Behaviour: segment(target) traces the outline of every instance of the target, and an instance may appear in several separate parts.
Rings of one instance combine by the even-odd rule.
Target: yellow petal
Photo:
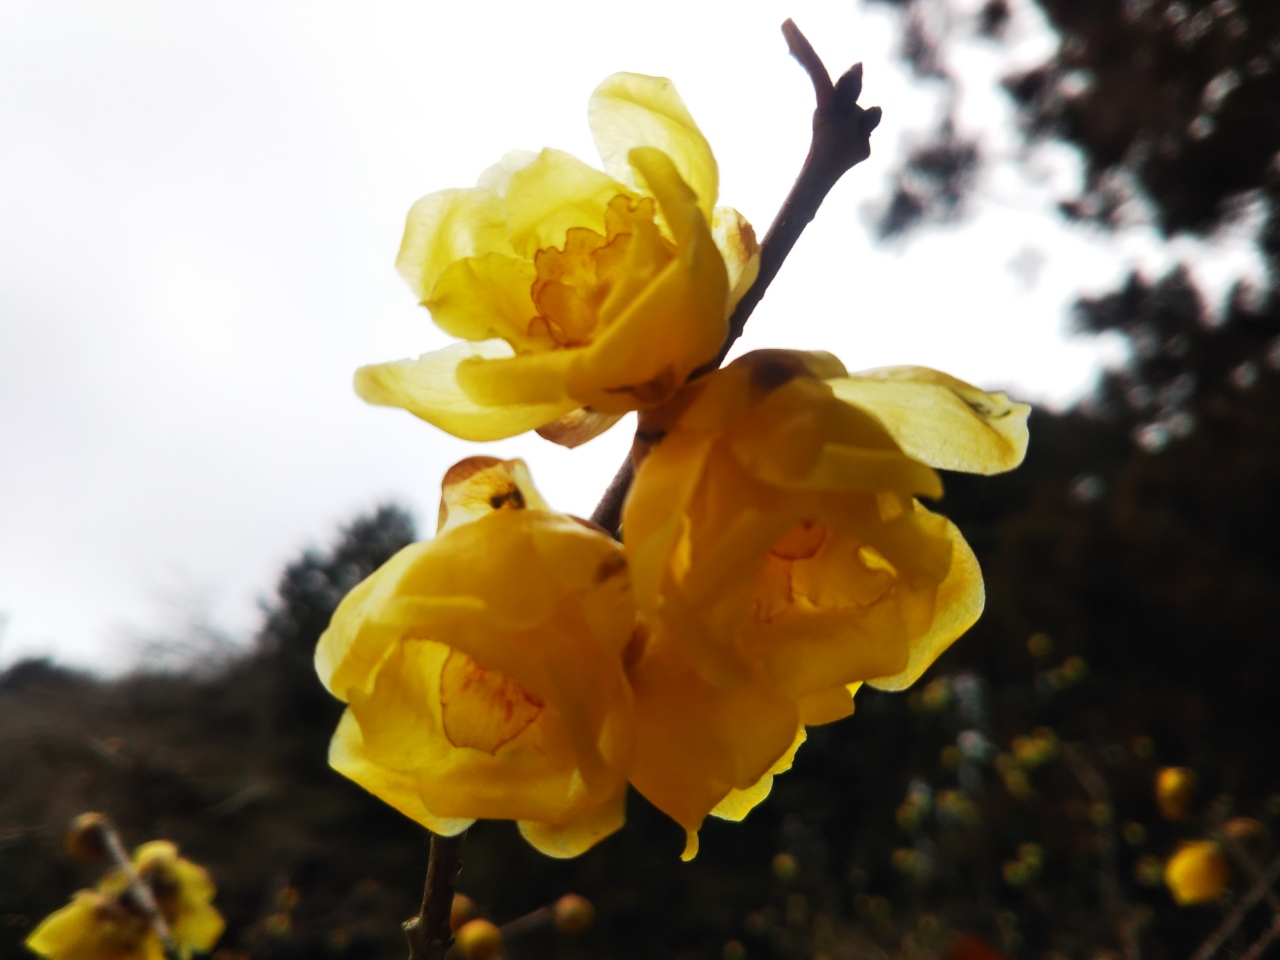
[[[491,406],[478,403],[458,383],[458,365],[468,362],[486,364],[511,357],[512,349],[502,340],[493,340],[476,343],[462,342],[422,355],[418,360],[405,360],[362,367],[355,374],[355,390],[365,401],[378,405],[401,407],[432,424],[462,439],[481,441],[501,439],[519,434],[554,421],[581,405],[566,398],[540,402],[515,402]]]
[[[537,428],[537,433],[545,439],[557,444],[571,449],[581,445],[605,432],[621,419],[623,414],[604,414],[584,408],[580,408],[553,422]]]
[[[802,697],[799,703],[801,722],[807,726],[821,725],[839,720],[853,714],[854,710],[854,701],[853,692],[848,688],[853,687],[855,691],[862,683],[858,683],[838,686]]]
[[[546,510],[550,509],[534,485],[526,464],[518,459],[504,461],[493,457],[474,456],[460,461],[447,471],[442,481],[442,494],[438,516],[437,535],[501,509],[525,509]]]
[[[798,723],[797,706],[761,674],[731,687],[715,687],[703,680],[683,662],[668,640],[658,634],[631,676],[636,695],[637,751],[630,782],[652,803],[689,830],[697,830],[705,816],[734,789],[747,789],[757,782],[794,742]]]
[[[1015,468],[1024,458],[1028,439],[1026,422],[1031,408],[1028,404],[1011,402],[1004,393],[988,393],[940,372],[920,367],[896,367],[869,371],[828,381],[837,397],[875,416],[908,455],[935,468],[990,475]]]
[[[557,858],[571,858],[581,855],[601,840],[619,830],[625,822],[625,801],[626,789],[624,783],[616,794],[597,806],[586,810],[564,823],[547,823],[531,821],[518,821],[519,832],[529,843],[545,855]]]
[[[664,153],[638,147],[630,152],[632,162],[647,180],[676,239],[679,253],[638,296],[631,299],[623,310],[575,360],[566,386],[571,396],[603,413],[615,413],[653,406],[673,395],[693,370],[716,354],[727,332],[728,279],[724,261],[717,250],[707,222],[694,203],[692,194]]]
[[[760,259],[760,247],[751,224],[736,209],[729,207],[718,207],[713,211],[712,232],[716,244],[725,262],[729,280],[729,297],[728,309],[731,313],[738,302],[754,283],[759,273]]]
[[[473,188],[440,191],[421,198],[410,209],[402,242],[396,261],[397,269],[421,302],[428,301],[441,274],[451,265],[461,259],[492,253],[513,253],[508,239],[502,198],[490,190]]]
[[[457,835],[474,823],[474,819],[437,817],[426,808],[413,777],[371,761],[366,752],[360,728],[351,711],[347,709],[342,717],[330,745],[329,762],[333,768],[388,804],[433,832],[445,836]]]
[[[595,143],[606,170],[617,179],[638,187],[627,159],[633,147],[656,147],[671,158],[684,181],[694,190],[705,218],[710,222],[718,191],[718,167],[708,144],[670,80],[630,73],[616,73],[602,82],[589,99],[588,117]]]
[[[539,250],[550,247],[563,247],[568,229],[581,227],[603,235],[605,231],[605,214],[609,201],[617,196],[631,194],[623,184],[567,153],[545,148],[530,163],[512,172],[506,183],[504,201],[505,225],[511,248],[516,255],[531,261]]]
[[[530,324],[538,312],[531,298],[531,289],[536,277],[536,268],[531,261],[496,253],[461,259],[448,266],[441,274],[425,303],[438,327],[451,335],[465,340],[480,341],[501,338],[517,350],[532,347],[537,338],[530,335]]]
[[[806,730],[801,725],[791,746],[755,784],[744,789],[734,789],[711,810],[711,815],[721,819],[740,821],[756,806],[768,796],[772,788],[774,777],[789,770],[793,763],[796,752],[807,738]]]
[[[316,669],[322,684],[336,697],[346,701],[351,688],[368,688],[377,670],[392,651],[398,635],[392,630],[371,628],[368,621],[399,591],[399,581],[417,562],[420,555],[429,548],[427,544],[411,544],[400,551],[389,561],[350,591],[339,604],[328,627],[318,642],[315,655]]]
[[[174,938],[185,950],[203,953],[211,951],[225,929],[225,921],[219,912],[211,905],[207,903],[181,911],[178,917],[170,926]]]
[[[567,391],[566,378],[574,363],[583,355],[585,348],[580,347],[487,358],[463,359],[456,368],[456,382],[468,399],[484,409],[554,409],[559,412],[548,420],[524,429],[545,425],[583,405],[584,401]]]
[[[947,532],[952,544],[953,552],[950,568],[944,581],[939,585],[936,598],[934,620],[927,634],[911,643],[907,666],[895,675],[868,680],[870,685],[878,689],[892,691],[902,690],[912,685],[924,672],[953,642],[976,622],[984,607],[985,595],[980,567],[972,551],[956,526],[947,520]]]

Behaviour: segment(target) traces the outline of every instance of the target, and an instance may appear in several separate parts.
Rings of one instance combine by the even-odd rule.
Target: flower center
[[[632,287],[638,291],[677,254],[673,245],[661,236],[654,221],[654,201],[643,197],[633,205],[624,194],[611,199],[605,211],[605,236],[582,226],[567,230],[564,248],[545,248],[535,253],[536,278],[530,292],[538,314],[528,325],[532,337],[547,337],[560,348],[589,344],[598,330],[610,323],[618,311],[609,300],[616,289],[622,295],[612,299],[624,304]]]
[[[544,701],[525,690],[513,680],[499,672],[485,669],[468,656],[455,649],[450,652],[441,669],[440,690],[443,730],[447,739],[456,747],[470,747],[493,755],[505,744],[514,739],[535,721],[544,708]]]

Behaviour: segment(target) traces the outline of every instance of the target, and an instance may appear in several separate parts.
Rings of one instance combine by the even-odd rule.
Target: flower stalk
[[[94,815],[85,818],[81,827],[87,841],[97,840],[112,863],[127,879],[129,896],[146,918],[161,945],[166,960],[178,960],[180,953],[167,923],[151,889],[141,878],[124,849],[118,834],[111,822],[104,816]]]
[[[791,53],[802,65],[814,86],[816,102],[810,148],[797,179],[761,243],[759,276],[737,305],[729,321],[729,332],[717,355],[690,375],[691,380],[719,368],[806,226],[813,219],[828,193],[845,172],[870,156],[869,136],[879,123],[883,112],[878,106],[866,110],[856,103],[862,88],[863,64],[854,64],[834,83],[814,48],[790,18],[781,27]],[[618,531],[623,504],[635,473],[630,455],[612,479],[590,518],[610,533]]]
[[[461,851],[466,831],[451,837],[431,833],[429,859],[421,907],[418,915],[405,922],[403,927],[410,950],[409,960],[443,960],[454,939],[450,922],[450,915],[455,892],[456,879],[462,866]]]

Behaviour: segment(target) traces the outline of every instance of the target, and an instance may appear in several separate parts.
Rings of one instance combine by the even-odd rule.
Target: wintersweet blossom
[[[439,327],[461,341],[415,359],[363,367],[356,374],[356,391],[370,403],[402,407],[452,434],[470,440],[495,440],[531,430],[571,447],[600,433],[628,411],[656,406],[676,392],[691,371],[715,355],[727,333],[727,318],[758,272],[758,248],[751,227],[734,209],[716,206],[719,175],[715,158],[670,80],[620,72],[603,81],[590,98],[589,121],[605,172],[557,150],[510,154],[483,174],[475,188],[440,191],[420,199],[411,209],[396,266]]]
[[[54,960],[165,960],[162,945],[145,914],[130,897],[128,877],[118,869],[108,874],[93,890],[79,890],[69,904],[43,920],[25,942],[35,954]],[[132,860],[133,868],[152,892],[182,957],[189,957],[194,952],[208,952],[225,929],[222,917],[212,905],[215,889],[205,870],[180,856],[172,842],[154,841],[139,846]]]
[[[550,510],[534,487],[522,462],[474,456],[455,465],[444,478],[438,537],[406,547],[345,597],[318,645],[315,664],[326,688],[349,705],[331,742],[330,765],[435,833],[454,836],[479,818],[512,819],[532,845],[552,856],[575,856],[620,827],[634,737],[632,697],[621,659],[635,625],[635,607],[622,546],[593,525]]]
[[[851,714],[853,693],[863,681],[888,691],[906,688],[980,615],[984,596],[978,563],[956,527],[915,499],[943,493],[935,468],[990,474],[1016,467],[1025,453],[1027,407],[923,368],[895,368],[852,375],[830,354],[759,350],[692,384],[670,404],[642,417],[639,438],[652,445],[640,464],[623,516],[623,532],[646,636],[630,672],[636,697],[638,742],[632,784],[692,832],[709,812],[739,818],[768,792],[769,779],[788,765],[806,727]]]
[[[1165,882],[1176,902],[1181,906],[1193,906],[1212,902],[1218,899],[1226,889],[1230,878],[1230,867],[1221,846],[1213,840],[1199,840],[1183,844],[1166,864],[1164,875]]]

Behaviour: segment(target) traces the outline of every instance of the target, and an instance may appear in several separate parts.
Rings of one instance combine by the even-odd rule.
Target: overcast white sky
[[[595,162],[585,116],[586,96],[604,76],[621,69],[672,77],[710,141],[721,165],[722,198],[765,230],[805,154],[812,95],[807,79],[787,54],[777,26],[792,15],[836,73],[857,59],[867,63],[863,102],[885,107],[872,157],[836,188],[751,321],[741,347],[829,348],[852,369],[896,363],[925,364],[1038,401],[1064,405],[1089,387],[1107,346],[1064,338],[1065,309],[1076,294],[1107,289],[1133,264],[1158,268],[1182,253],[1217,290],[1249,259],[1244,241],[1163,248],[1140,226],[1114,239],[1064,225],[1051,211],[1079,178],[1068,150],[1042,150],[1030,178],[1008,163],[991,170],[971,221],[889,250],[873,247],[861,210],[880,197],[904,138],[927,128],[941,109],[941,89],[913,83],[896,60],[892,14],[848,0],[495,3],[133,0],[6,0],[0,7],[0,618],[0,664],[43,652],[93,668],[120,669],[137,656],[138,642],[193,616],[247,637],[283,563],[380,499],[407,503],[429,528],[443,470],[472,452],[526,457],[542,490],[558,508],[586,514],[630,442],[623,427],[571,454],[531,436],[481,448],[452,439],[400,411],[364,406],[350,389],[358,364],[418,354],[445,342],[392,269],[407,207],[424,192],[469,184],[508,149],[559,146]],[[995,154],[1011,157],[1016,143],[996,80],[1013,62],[1035,63],[1052,49],[1052,38],[1030,14],[1018,17],[1012,54],[973,42],[961,51],[962,125]],[[1011,264],[1041,264],[1031,284]]]

